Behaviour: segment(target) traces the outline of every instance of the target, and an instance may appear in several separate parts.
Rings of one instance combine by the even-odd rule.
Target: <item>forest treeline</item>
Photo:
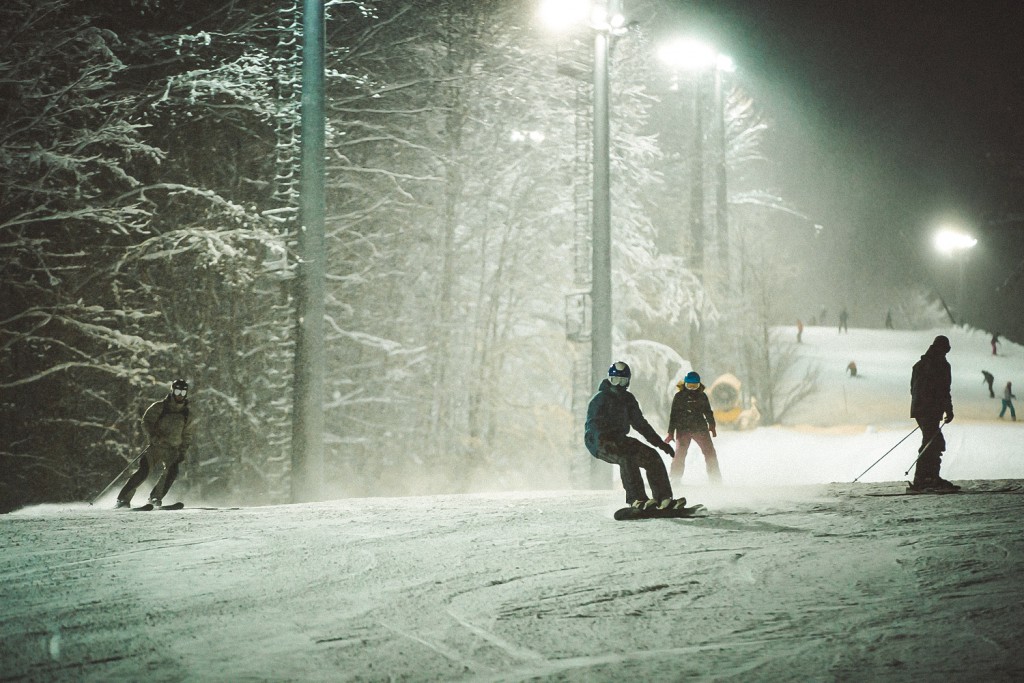
[[[294,335],[302,3],[237,0],[212,5],[204,0],[7,0],[0,9],[0,400],[0,509],[32,502],[89,499],[145,446],[139,417],[179,377],[189,379],[198,437],[183,471],[184,485],[206,499],[260,503],[288,501]],[[587,35],[552,37],[535,26],[533,2],[493,0],[328,1],[327,6],[327,170],[326,459],[328,495],[386,495],[568,485],[581,445],[574,442],[573,372],[587,346],[574,335],[571,308],[585,282],[590,105],[589,58]],[[770,394],[788,367],[770,331],[773,283],[792,274],[762,253],[768,231],[751,229],[778,199],[763,187],[759,141],[767,126],[739,87],[730,87],[724,115],[731,233],[715,234],[713,173],[707,172],[707,262],[696,263],[688,219],[694,152],[690,108],[665,86],[641,29],[616,41],[612,64],[615,345],[650,378],[687,359],[696,323],[709,367],[743,376],[752,394]],[[798,396],[779,396],[779,403],[760,401],[769,421]],[[727,251],[734,261],[712,266]]]

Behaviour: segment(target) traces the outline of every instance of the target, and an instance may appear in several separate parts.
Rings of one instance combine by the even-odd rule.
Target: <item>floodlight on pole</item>
[[[717,65],[718,55],[717,51],[707,43],[691,38],[683,38],[665,44],[658,51],[659,57],[662,61],[674,68],[696,71],[707,70]]]
[[[591,0],[542,0],[538,13],[541,22],[550,29],[557,31],[565,30],[570,28],[588,23],[592,16],[593,6]]]
[[[957,307],[961,325],[965,322],[965,311],[964,300],[966,261],[970,249],[977,245],[978,240],[970,235],[958,229],[947,227],[939,230],[934,237],[934,246],[941,253],[947,256],[958,256]]]
[[[726,97],[722,74],[736,72],[735,61],[708,43],[691,37],[686,37],[673,40],[662,45],[658,51],[659,59],[676,73],[671,88],[678,91],[678,72],[690,72],[695,78],[693,109],[694,135],[690,184],[690,236],[692,240],[690,251],[691,265],[699,282],[704,283],[705,265],[704,177],[705,131],[704,113],[705,105],[703,82],[705,74],[712,73],[714,80],[714,99],[715,121],[713,125],[717,140],[715,175],[715,219],[718,249],[724,288],[727,293],[731,292],[732,284],[728,227],[727,184]],[[698,366],[703,364],[704,344],[703,328],[699,312],[691,322],[691,362]]]
[[[937,232],[934,238],[934,246],[941,253],[950,256],[957,252],[972,248],[977,244],[977,239],[962,231],[952,228],[943,228]]]

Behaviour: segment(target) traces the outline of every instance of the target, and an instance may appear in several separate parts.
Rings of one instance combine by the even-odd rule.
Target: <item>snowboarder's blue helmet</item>
[[[700,384],[701,380],[700,376],[697,372],[691,371],[684,378],[684,384]]]
[[[628,386],[631,375],[631,371],[629,367],[625,362],[617,361],[610,366],[608,371],[609,381],[613,386]]]

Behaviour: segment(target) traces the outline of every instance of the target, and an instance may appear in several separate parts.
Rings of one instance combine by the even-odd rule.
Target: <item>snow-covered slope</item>
[[[716,443],[726,480],[740,485],[852,482],[895,445],[893,450],[860,481],[902,480],[916,458],[920,440],[919,431],[900,443],[917,425],[909,416],[909,382],[912,367],[938,333],[950,337],[952,350],[948,356],[953,372],[952,396],[956,418],[943,429],[948,446],[941,472],[946,479],[1024,478],[1024,421],[999,420],[1001,389],[1007,381],[1024,382],[1024,348],[1004,340],[997,356],[992,356],[988,334],[954,328],[926,331],[853,330],[839,336],[834,328],[805,328],[800,349],[804,362],[816,365],[820,373],[819,392],[787,414],[784,425],[740,433],[723,431]],[[686,477],[687,484],[701,484],[707,480],[696,447],[691,446]],[[984,368],[995,376],[996,398],[990,398],[981,373]],[[845,369],[851,360],[857,363],[858,375],[851,378]],[[783,329],[795,340],[797,331]]]
[[[950,338],[952,349],[947,357],[952,367],[954,411],[958,420],[991,422],[997,418],[1003,388],[1008,380],[1017,386],[1024,381],[1024,347],[1004,340],[998,346],[999,355],[992,356],[989,334],[982,331],[952,328],[923,331],[904,331],[853,329],[841,335],[833,328],[812,327],[805,329],[799,351],[804,361],[816,365],[820,373],[820,390],[812,399],[798,407],[784,421],[789,424],[835,425],[842,424],[873,425],[905,424],[909,418],[909,386],[912,366],[927,349],[938,333]],[[983,382],[982,369],[995,375],[996,399],[991,398]],[[852,360],[857,364],[858,376],[852,379],[845,369]],[[783,338],[796,339],[796,330],[783,328]]]
[[[695,446],[678,492],[711,508],[708,519],[614,522],[610,515],[623,499],[621,490],[498,494],[342,501],[257,508],[136,513],[77,505],[33,507],[0,518],[0,680],[9,681],[876,681],[1024,681],[1024,616],[1023,457],[1021,423],[997,422],[998,405],[981,385],[981,368],[991,370],[1000,384],[1024,375],[1024,353],[1007,343],[993,360],[986,335],[950,330],[957,419],[946,428],[949,447],[942,474],[974,488],[1009,491],[946,496],[892,496],[917,452],[912,435],[857,484],[848,483],[914,427],[906,415],[909,369],[935,333],[858,331],[839,337],[831,330],[805,330],[804,350],[822,365],[823,389],[793,425],[722,434],[717,441],[727,486],[708,488]],[[863,376],[850,380],[843,371],[855,359]]]
[[[706,499],[715,513],[706,519],[615,522],[610,518],[617,496],[605,491],[380,499],[217,511],[118,513],[81,508],[38,508],[0,517],[0,679],[7,681],[325,681],[1010,681],[1022,679],[1024,539],[1020,533],[1024,493],[887,498],[867,495],[895,487],[873,484],[727,491]]]

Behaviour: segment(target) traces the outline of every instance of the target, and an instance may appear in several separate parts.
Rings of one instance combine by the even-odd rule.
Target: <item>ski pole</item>
[[[931,444],[933,440],[941,434],[942,430],[946,423],[941,423],[939,429],[936,433],[919,451],[918,457],[915,459],[908,469],[904,474],[904,476],[907,476],[911,470],[915,467],[920,458]]]
[[[144,456],[149,451],[149,446],[148,446],[137,456],[97,495],[89,502],[90,506],[94,505],[106,492],[120,480],[122,476]]]
[[[870,466],[860,475],[853,480],[853,483],[855,483],[876,465],[904,441],[916,432],[920,427],[916,427],[898,442]]]

